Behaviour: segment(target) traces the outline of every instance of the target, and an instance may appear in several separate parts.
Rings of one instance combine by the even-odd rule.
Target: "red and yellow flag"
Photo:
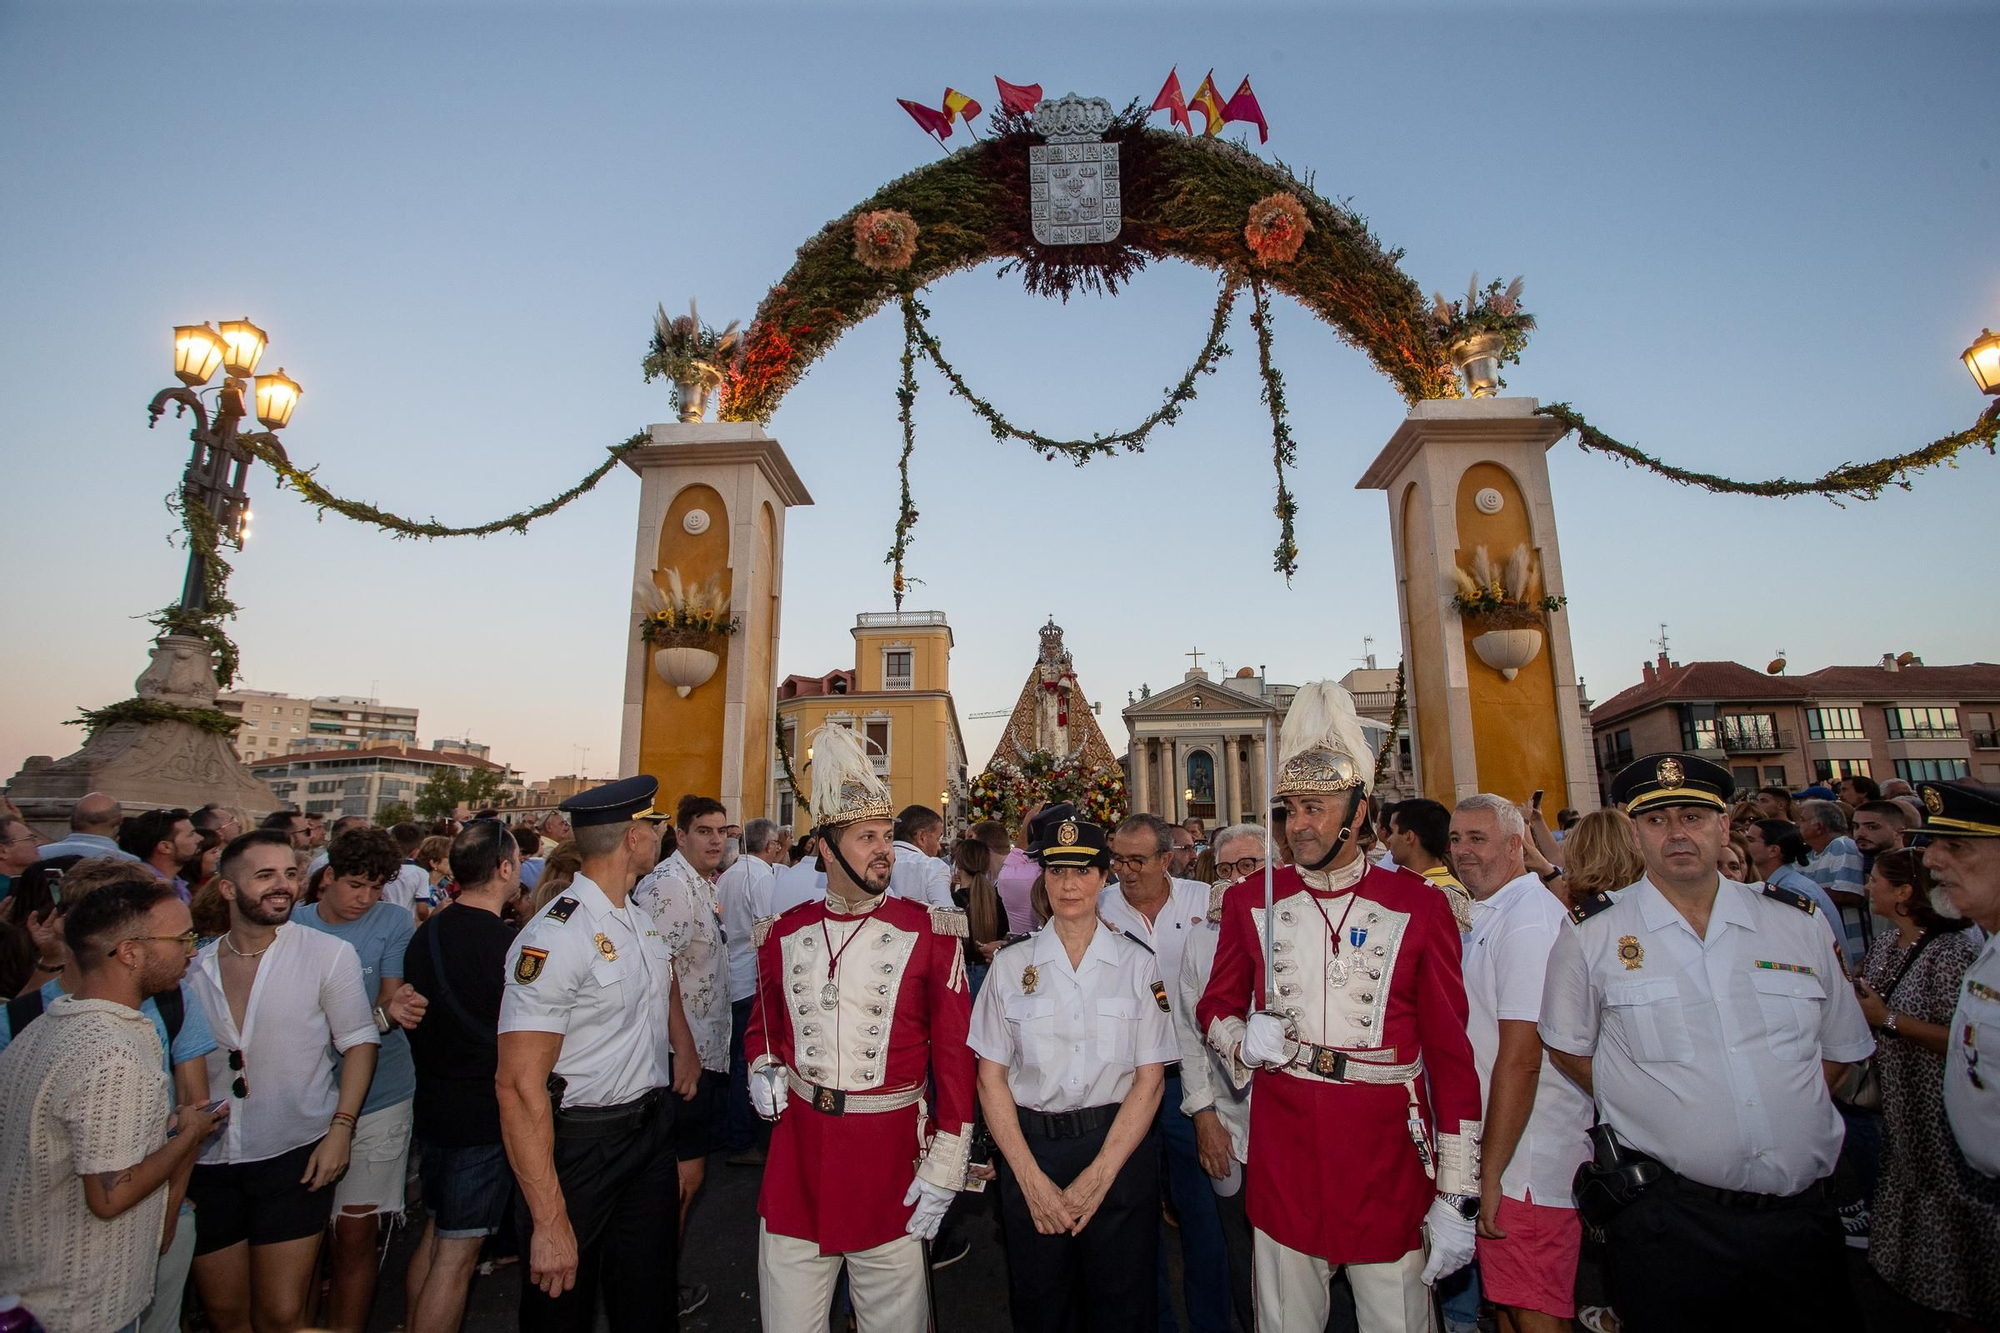
[[[1178,79],[1177,66],[1172,69],[1150,109],[1154,111],[1167,110],[1170,114],[1171,123],[1181,128],[1187,133],[1192,133],[1188,107]]]
[[[1225,120],[1223,104],[1213,80],[1212,69],[1205,78],[1194,96],[1188,99],[1188,107],[1202,112],[1205,122],[1204,137],[1212,137],[1219,131]]]
[[[947,86],[942,102],[944,118],[949,126],[954,120],[963,120],[969,128],[971,119],[981,114],[982,107],[976,100]]]

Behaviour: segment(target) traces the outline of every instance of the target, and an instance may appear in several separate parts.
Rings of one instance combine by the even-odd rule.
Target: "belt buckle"
[[[1344,1079],[1347,1060],[1345,1053],[1322,1047],[1316,1047],[1313,1054],[1311,1066],[1313,1072],[1320,1076],[1333,1079]]]
[[[1078,1136],[1078,1115],[1072,1111],[1054,1114],[1050,1125],[1051,1137],[1064,1138]]]
[[[844,1114],[846,1092],[837,1089],[814,1085],[813,1107],[822,1114],[837,1116]]]

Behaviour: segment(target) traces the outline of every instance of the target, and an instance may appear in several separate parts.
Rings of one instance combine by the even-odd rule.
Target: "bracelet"
[[[329,1130],[336,1126],[344,1124],[352,1134],[357,1126],[357,1119],[353,1114],[341,1111],[337,1111],[332,1115]]]

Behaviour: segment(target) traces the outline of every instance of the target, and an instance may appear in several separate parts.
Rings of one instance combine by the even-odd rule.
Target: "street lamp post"
[[[264,331],[246,319],[224,322],[219,330],[205,324],[174,329],[175,373],[182,386],[163,389],[148,404],[149,427],[156,425],[171,402],[177,413],[193,412],[192,452],[182,481],[186,503],[205,509],[214,525],[218,541],[240,550],[248,539],[251,515],[245,483],[253,458],[244,441],[259,441],[284,454],[276,432],[287,425],[302,391],[281,369],[274,374],[255,375],[267,343]],[[192,541],[179,605],[183,611],[199,614],[207,608],[206,555],[201,543]],[[219,367],[225,372],[212,419],[200,393]],[[265,431],[245,435],[239,432],[252,404]]]

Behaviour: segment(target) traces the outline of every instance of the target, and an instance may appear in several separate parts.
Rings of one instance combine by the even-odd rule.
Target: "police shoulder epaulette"
[[[1614,900],[1606,893],[1599,891],[1586,894],[1573,905],[1570,912],[1571,917],[1574,922],[1581,924],[1600,912],[1614,905]]]
[[[752,940],[753,948],[760,948],[768,937],[772,928],[779,918],[777,914],[754,919],[752,927]]]
[[[551,903],[544,913],[544,916],[565,924],[580,906],[580,901],[574,897],[563,896]]]
[[[1149,955],[1155,953],[1153,947],[1130,932],[1122,930],[1117,933],[1146,950]]]
[[[1817,908],[1811,897],[1799,891],[1766,883],[1761,886],[1762,895],[1801,911],[1810,916],[1816,912]]]
[[[963,939],[969,936],[968,918],[964,911],[954,908],[931,907],[928,912],[932,933]]]
[[[1008,936],[1001,944],[999,950],[996,950],[996,954],[1010,948],[1033,939],[1034,933]]]
[[[1210,888],[1206,919],[1212,923],[1219,923],[1223,918],[1224,903],[1229,885],[1225,883],[1217,883]]]

